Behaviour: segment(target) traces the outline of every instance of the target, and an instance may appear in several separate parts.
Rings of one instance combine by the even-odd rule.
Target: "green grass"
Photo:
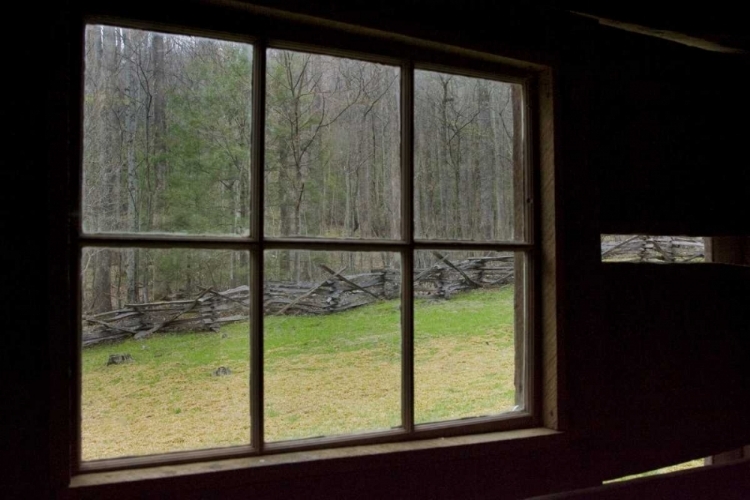
[[[223,326],[221,333],[196,332],[163,334],[141,341],[128,340],[118,344],[94,346],[83,350],[83,407],[82,418],[84,459],[92,459],[242,444],[249,442],[249,328],[247,322]],[[400,425],[400,370],[401,346],[399,301],[386,301],[342,313],[323,316],[285,316],[264,318],[265,396],[265,437],[271,441],[385,429]],[[496,290],[483,290],[460,294],[448,301],[416,300],[415,309],[415,412],[418,423],[498,413],[512,408],[514,401],[513,372],[513,287]],[[129,352],[135,361],[121,365],[105,366],[109,355]],[[211,373],[221,365],[231,369],[231,375],[218,377]]]

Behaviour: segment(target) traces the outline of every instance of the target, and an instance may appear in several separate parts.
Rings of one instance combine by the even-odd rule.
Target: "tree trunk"
[[[383,134],[383,147],[389,153],[384,158],[390,167],[390,183],[392,217],[390,217],[391,227],[390,237],[395,238],[401,237],[401,219],[405,216],[401,211],[401,193],[405,188],[401,183],[401,165],[399,160],[400,156],[400,149],[393,146],[401,143],[398,133],[401,127],[395,127],[396,130],[395,134],[389,130],[390,134]],[[393,108],[390,103],[386,109],[387,117],[387,123],[394,119],[399,120],[399,112],[397,107]],[[417,209],[418,202],[416,198],[414,201],[414,215],[415,224],[419,219]],[[417,186],[415,182],[414,191],[416,193]],[[413,151],[412,158],[416,157]],[[414,168],[416,172],[416,164]]]
[[[138,96],[138,84],[136,62],[137,55],[134,49],[134,42],[128,30],[123,30],[122,38],[126,59],[124,72],[126,80],[125,92],[127,97],[127,102],[125,122],[126,154],[127,182],[127,210],[128,230],[132,232],[138,232],[139,228],[138,212],[139,190],[139,183],[136,160],[136,145]],[[128,300],[132,302],[138,302],[138,254],[136,249],[129,249],[128,254],[126,271],[128,292]]]
[[[91,144],[90,148],[98,151],[96,169],[99,173],[101,181],[98,186],[97,195],[90,197],[95,205],[93,230],[97,231],[106,230],[112,202],[112,185],[111,174],[112,166],[109,157],[109,123],[110,117],[107,100],[109,95],[107,91],[110,74],[108,70],[102,31],[97,27],[90,32],[94,38],[94,69],[93,82],[94,86],[96,109],[87,110],[95,117],[98,127],[97,133],[94,138],[98,144]],[[110,251],[106,249],[93,250],[93,280],[92,301],[90,307],[91,313],[99,313],[112,310],[111,283],[111,262]]]
[[[448,141],[448,119],[447,108],[449,100],[449,85],[450,79],[445,79],[441,74],[442,96],[440,103],[441,122],[440,127],[440,150],[436,167],[438,177],[440,210],[436,212],[437,227],[435,236],[450,239],[453,231],[451,225],[448,224],[448,216],[450,204],[449,181],[447,178],[450,165],[450,149]]]
[[[163,35],[154,32],[151,46],[153,65],[153,87],[152,85],[154,118],[153,128],[154,132],[153,145],[155,168],[155,200],[153,212],[153,229],[162,229],[165,204],[164,197],[167,179],[167,158],[166,135],[167,135],[165,81],[165,41]]]
[[[110,250],[106,249],[99,249],[94,256],[94,277],[92,299],[90,310],[92,314],[106,312],[112,310],[111,283],[111,275],[110,271],[111,265],[111,257]]]
[[[513,213],[515,214],[513,228],[513,238],[521,238],[525,230],[524,224],[526,204],[526,199],[530,193],[525,193],[525,165],[524,134],[523,95],[522,89],[520,85],[513,85],[511,89],[513,130],[513,152],[512,156],[513,160],[513,187],[511,199],[509,201],[509,205],[513,207]]]
[[[495,176],[501,170],[500,159],[495,150],[497,142],[496,133],[493,120],[493,109],[491,96],[488,87],[482,86],[479,96],[479,104],[480,108],[479,121],[481,130],[488,130],[489,137],[490,145],[484,144],[481,150],[489,153],[477,164],[477,169],[479,188],[479,203],[481,208],[479,226],[479,233],[486,240],[495,239],[494,226],[493,185],[499,184]]]
[[[366,132],[366,116],[362,115],[359,123],[355,142],[357,145],[356,160],[358,173],[357,178],[358,183],[357,190],[357,219],[359,223],[359,235],[364,238],[371,237],[371,226],[370,222],[371,212],[370,166],[371,162],[366,160],[367,155]]]

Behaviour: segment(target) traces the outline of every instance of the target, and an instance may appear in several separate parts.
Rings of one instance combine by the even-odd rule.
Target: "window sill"
[[[447,459],[462,457],[473,454],[487,454],[486,445],[492,445],[492,453],[515,451],[522,451],[526,443],[534,439],[552,439],[563,436],[560,432],[545,427],[471,435],[383,444],[368,445],[331,449],[292,452],[280,454],[151,467],[127,470],[85,473],[72,477],[70,488],[83,489],[107,485],[174,478],[213,473],[221,476],[239,471],[245,471],[244,480],[252,481],[255,474],[261,472],[257,479],[268,480],[280,473],[287,477],[295,474],[293,467],[304,468],[304,474],[338,472],[360,468],[365,465],[360,459],[367,458],[367,467],[377,467],[380,463],[393,465],[394,454],[416,453],[443,450]]]

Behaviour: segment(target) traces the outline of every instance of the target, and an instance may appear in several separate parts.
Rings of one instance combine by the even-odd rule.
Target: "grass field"
[[[220,333],[179,333],[158,335],[146,340],[91,347],[83,350],[82,434],[83,458],[87,460],[243,444],[249,443],[249,339],[247,322],[225,326]],[[333,315],[266,317],[264,338],[265,440],[274,441],[386,429],[400,425],[400,301],[388,301]],[[418,423],[508,412],[514,406],[513,287],[498,290],[482,290],[457,295],[449,301],[418,300],[415,305],[415,416]],[[126,364],[106,366],[108,355],[129,352],[135,361]],[[232,374],[216,377],[213,373],[220,365],[229,368]]]

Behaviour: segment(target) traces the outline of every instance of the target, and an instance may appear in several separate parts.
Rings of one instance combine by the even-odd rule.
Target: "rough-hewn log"
[[[209,292],[209,290],[205,290],[199,294],[189,305],[179,312],[166,320],[146,331],[137,333],[134,337],[136,339],[141,339],[149,336],[178,318],[183,314],[193,309],[199,302],[202,297]]]
[[[633,235],[622,241],[601,241],[601,251],[602,261],[647,262],[659,262],[676,263],[691,262],[705,258],[704,244],[702,238],[686,237],[639,235]]]
[[[131,337],[141,339],[159,331],[178,330],[216,330],[225,323],[248,320],[249,287],[244,285],[233,289],[221,291],[201,287],[201,292],[196,298],[131,304],[125,308],[83,318],[86,325],[96,325],[97,330],[84,331],[83,346]],[[265,282],[264,287],[264,312],[271,315],[294,314],[309,314],[314,315],[341,312],[372,303],[374,299],[381,300],[394,296],[400,288],[400,272],[392,269],[384,269],[344,276],[343,268],[337,272],[321,266],[332,277],[321,282]],[[487,287],[500,286],[513,280],[512,257],[477,257],[451,262],[438,253],[438,261],[428,269],[414,270],[420,286],[414,290],[421,296],[433,296],[449,298],[454,294],[480,286]]]
[[[275,314],[280,315],[301,300],[311,295],[315,292],[322,287],[328,283],[325,281],[314,287],[291,303],[286,306]],[[339,272],[340,273],[346,268],[342,268]]]
[[[467,282],[472,284],[477,287],[481,287],[481,284],[477,283],[473,280],[463,271],[459,267],[455,265],[445,256],[436,251],[431,252],[439,259],[447,265],[459,273]]]
[[[84,318],[85,321],[92,323],[98,324],[104,326],[109,329],[113,330],[118,331],[132,335],[136,335],[137,332],[133,330],[118,326],[102,321],[89,318]]]
[[[333,270],[322,264],[318,264],[319,267],[325,271],[333,275],[335,279],[338,279],[358,289],[363,292],[372,296],[377,300],[382,300],[382,298],[341,275],[341,271],[335,273]]]

